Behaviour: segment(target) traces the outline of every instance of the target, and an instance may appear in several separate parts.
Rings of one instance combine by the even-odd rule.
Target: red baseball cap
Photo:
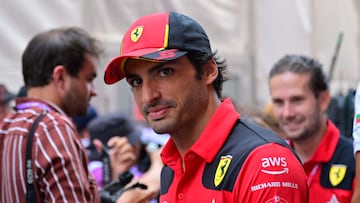
[[[120,55],[112,59],[107,66],[105,71],[104,80],[106,84],[113,84],[125,77],[124,65],[127,58],[141,59],[155,61],[168,61],[176,59],[184,55],[189,51],[193,51],[202,52],[211,55],[212,53],[208,37],[201,25],[193,19],[187,16],[171,11],[172,12],[160,13],[155,13],[141,17],[133,23],[124,35],[120,49]]]

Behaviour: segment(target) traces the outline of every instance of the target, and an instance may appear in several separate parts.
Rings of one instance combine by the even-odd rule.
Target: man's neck
[[[190,123],[190,122],[179,129],[175,132],[171,132],[170,134],[182,158],[183,158],[186,151],[191,148],[192,145],[197,141],[201,134],[203,132],[211,118],[214,113],[220,105],[221,101],[214,96],[214,98],[209,100],[211,101],[210,102],[203,115],[197,115],[198,118],[195,123],[194,121]]]
[[[38,87],[32,87],[28,89],[27,96],[29,97],[36,98],[47,101],[47,102],[52,103],[60,107],[60,101],[59,96],[55,89],[50,85],[46,85],[48,86]]]

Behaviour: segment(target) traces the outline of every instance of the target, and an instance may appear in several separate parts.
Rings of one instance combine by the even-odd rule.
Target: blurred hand
[[[146,150],[149,155],[151,160],[151,164],[149,169],[138,179],[138,182],[145,184],[147,187],[148,201],[154,198],[156,198],[160,191],[160,180],[161,172],[163,165],[160,155],[162,148],[155,150]]]
[[[153,167],[158,168],[160,167],[161,168],[163,167],[163,163],[162,162],[161,157],[160,155],[163,148],[164,147],[161,147],[155,151],[147,149],[147,153],[149,154],[151,161],[151,168]]]
[[[119,198],[116,203],[149,203],[152,199],[156,198],[160,191],[160,177],[162,166],[163,166],[160,155],[161,149],[157,149],[159,150],[146,150],[149,154],[151,161],[151,165],[149,169],[142,176],[136,180],[134,180],[130,183],[128,184],[131,185],[135,183],[135,182],[139,182],[146,185],[148,189],[133,188],[135,189],[128,190],[123,193]]]
[[[136,160],[136,158],[133,147],[131,145],[128,141],[126,137],[122,137],[116,136],[110,139],[107,144],[108,147],[111,148],[109,152],[110,160],[112,171],[112,176],[114,180],[117,180],[119,175],[120,174],[128,170],[135,164]],[[95,145],[97,149],[102,149],[102,145],[101,141],[97,140],[94,140],[94,145]]]

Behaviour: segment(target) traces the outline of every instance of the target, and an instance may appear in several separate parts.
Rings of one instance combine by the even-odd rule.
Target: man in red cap
[[[169,133],[171,138],[164,147],[161,155],[164,165],[161,176],[160,202],[283,202],[302,203],[307,202],[308,192],[306,177],[301,163],[293,152],[281,138],[270,131],[245,120],[240,117],[230,99],[222,99],[221,91],[223,83],[226,79],[225,73],[227,65],[212,52],[209,40],[203,28],[196,21],[189,17],[175,12],[149,14],[140,18],[130,27],[123,37],[120,55],[114,58],[108,65],[105,72],[105,83],[112,84],[125,77],[130,86],[136,103],[146,120],[157,133]]]

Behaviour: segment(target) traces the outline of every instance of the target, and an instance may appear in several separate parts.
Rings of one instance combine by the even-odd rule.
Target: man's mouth
[[[170,108],[166,107],[162,106],[163,107],[156,107],[150,108],[148,112],[147,113],[148,118],[152,120],[158,120],[163,119],[166,115],[169,109]]]

